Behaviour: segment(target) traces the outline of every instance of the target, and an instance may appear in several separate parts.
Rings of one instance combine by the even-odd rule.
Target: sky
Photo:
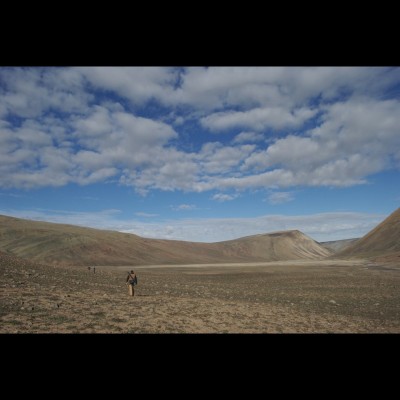
[[[297,229],[318,241],[325,241],[361,237],[400,206],[400,67],[36,67],[0,67],[0,214],[29,219],[72,224],[133,233],[144,237],[213,242],[282,230]]]

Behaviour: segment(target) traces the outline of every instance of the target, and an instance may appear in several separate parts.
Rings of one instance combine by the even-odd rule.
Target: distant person
[[[88,270],[90,273],[91,268],[92,267],[88,266]]]
[[[96,268],[94,266],[93,269],[93,273],[95,273]]]
[[[134,296],[134,286],[137,285],[137,277],[134,271],[132,269],[128,274],[126,281],[129,286],[129,294],[132,296]]]

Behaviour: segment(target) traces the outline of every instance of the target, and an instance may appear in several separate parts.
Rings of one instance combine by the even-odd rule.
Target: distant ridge
[[[352,245],[335,255],[341,257],[370,258],[373,257],[385,257],[387,258],[400,256],[400,208],[398,208],[381,223]]]
[[[360,238],[352,238],[350,239],[346,239],[333,241],[319,242],[323,247],[333,250],[334,252],[338,252],[343,250],[356,242]]]
[[[331,250],[327,249],[309,237],[299,231],[286,231],[250,236],[233,240],[214,243],[204,243],[157,239],[148,239],[132,234],[62,224],[34,221],[0,215],[0,250],[36,262],[51,265],[133,265],[169,264],[212,263],[272,261],[303,259],[317,259],[326,257],[332,254]]]

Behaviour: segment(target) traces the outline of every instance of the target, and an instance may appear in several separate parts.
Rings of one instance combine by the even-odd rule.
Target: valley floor
[[[265,263],[211,265],[120,267],[97,267],[95,275],[85,267],[57,267],[0,265],[1,288],[0,307],[0,333],[360,333],[400,333],[400,266],[380,264],[364,261],[325,260],[321,261],[300,261]],[[125,283],[126,271],[133,268],[139,277],[134,297],[128,296],[128,289]]]

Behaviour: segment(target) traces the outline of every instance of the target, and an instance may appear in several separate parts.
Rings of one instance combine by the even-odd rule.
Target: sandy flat
[[[11,266],[1,266],[0,332],[7,333],[171,333],[287,333],[400,332],[400,266],[379,264],[361,260],[353,261],[326,260],[322,261],[292,261],[265,263],[163,266],[97,267],[95,275],[85,267],[21,267],[17,270]],[[136,270],[139,282],[134,297],[130,297],[125,282],[126,272],[131,269]]]

